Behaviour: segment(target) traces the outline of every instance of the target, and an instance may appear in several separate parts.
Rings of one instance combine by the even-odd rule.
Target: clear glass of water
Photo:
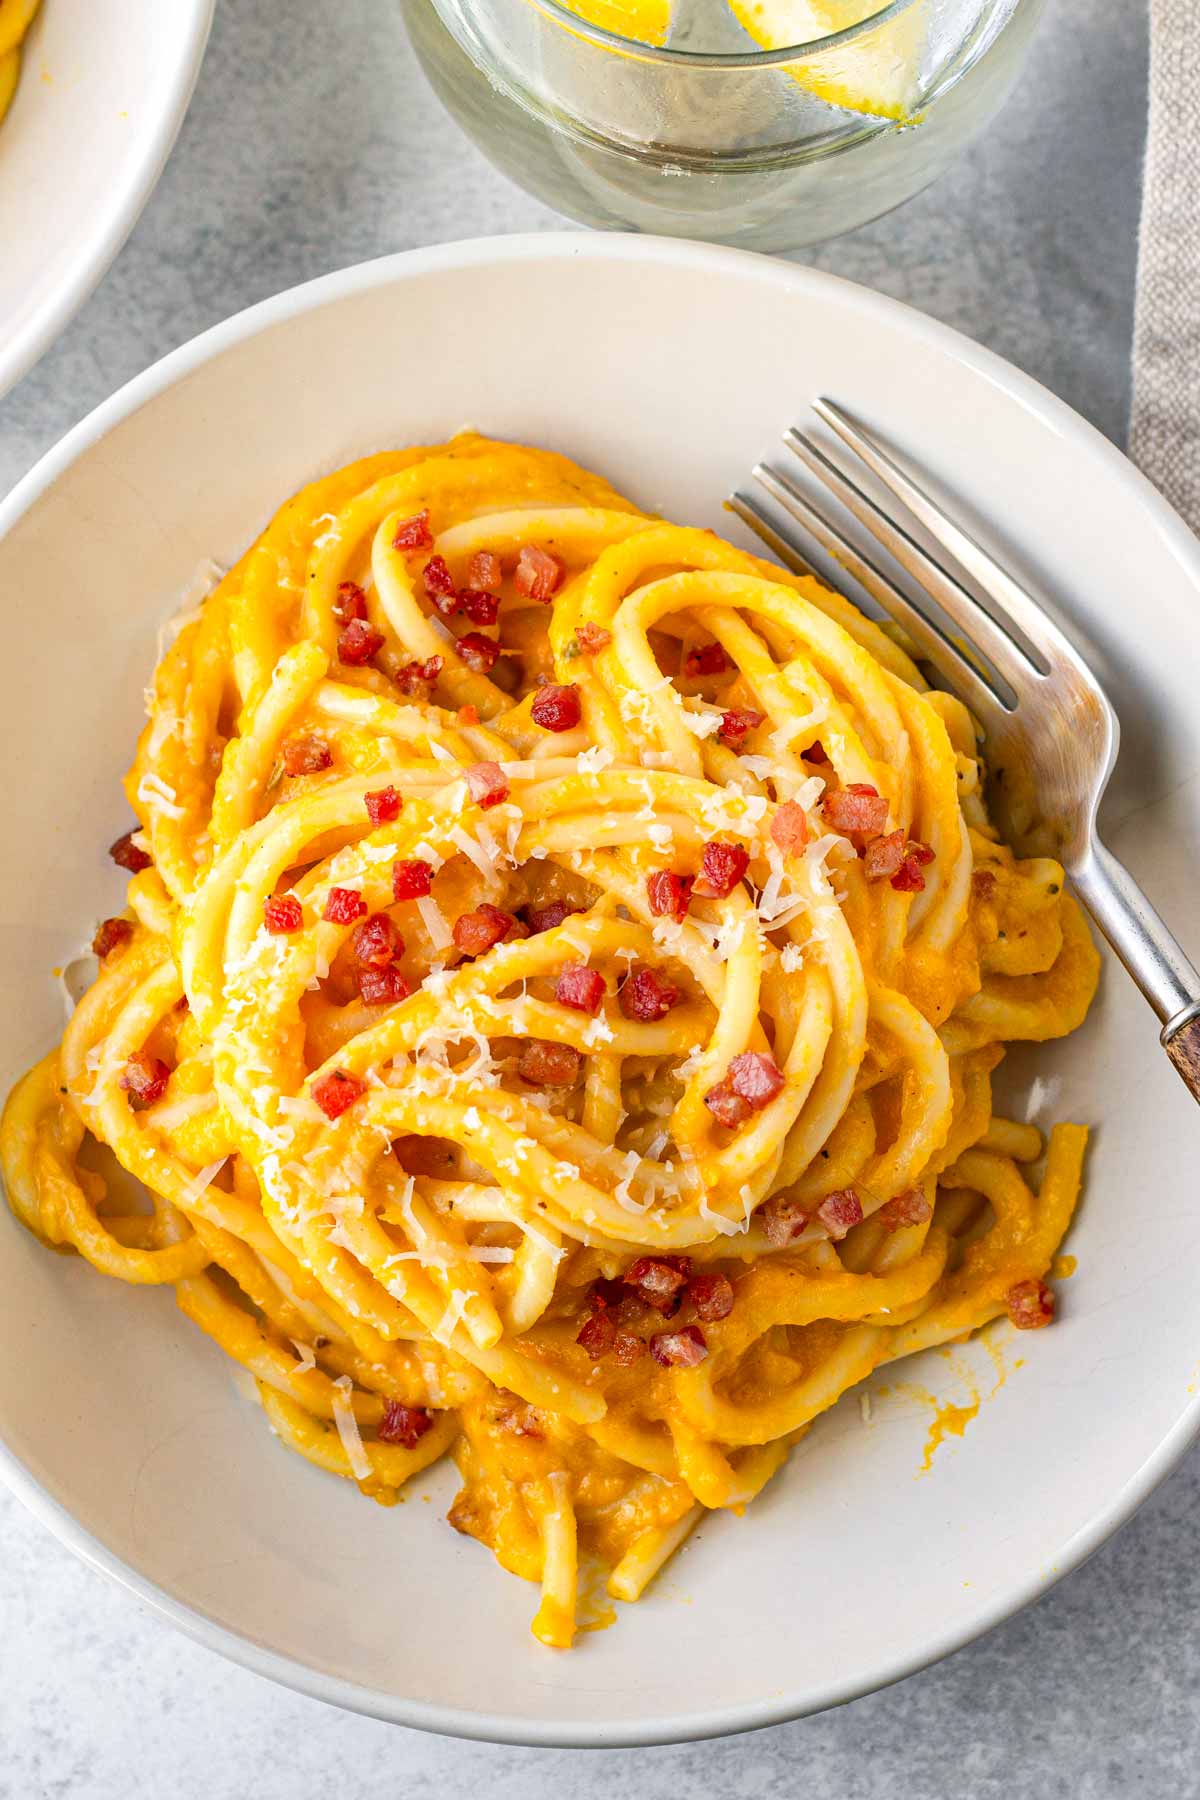
[[[1024,60],[1044,0],[837,0],[798,2],[801,18],[856,15],[857,23],[778,50],[758,47],[772,22],[798,15],[779,0],[738,0],[744,27],[726,0],[675,0],[664,44],[637,43],[548,0],[402,0],[413,43],[431,83],[451,113],[498,167],[560,213],[594,226],[700,238],[762,250],[794,249],[847,231],[889,210],[927,185],[1000,108]],[[594,16],[613,17],[604,0],[578,0]]]

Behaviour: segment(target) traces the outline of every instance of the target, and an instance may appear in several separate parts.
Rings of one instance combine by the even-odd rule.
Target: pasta
[[[173,1284],[180,1309],[253,1377],[270,1425],[286,1446],[386,1505],[418,1470],[452,1452],[463,1479],[450,1521],[543,1591],[532,1629],[546,1645],[571,1644],[580,1560],[599,1561],[615,1598],[636,1600],[706,1509],[743,1507],[817,1417],[878,1366],[1009,1316],[1024,1328],[1049,1322],[1055,1297],[1044,1281],[1078,1195],[1086,1131],[1068,1123],[1049,1133],[992,1113],[991,1077],[1008,1041],[1055,1038],[1081,1023],[1097,983],[1098,957],[1056,862],[1017,860],[988,822],[977,733],[960,702],[928,687],[900,643],[836,594],[696,530],[661,522],[560,456],[464,434],[447,445],[367,457],[297,494],[183,627],[158,664],[127,792],[139,823],[111,852],[130,875],[126,912],[97,928],[99,971],[54,1050],[13,1090],[0,1127],[0,1153],[14,1212],[40,1238],[133,1285]]]
[[[2,122],[13,100],[20,73],[23,41],[38,10],[41,0],[0,0],[0,122]]]

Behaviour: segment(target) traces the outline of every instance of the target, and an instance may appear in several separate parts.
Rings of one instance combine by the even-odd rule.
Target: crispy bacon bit
[[[785,855],[795,855],[802,851],[808,843],[810,834],[806,815],[803,809],[796,801],[788,800],[778,807],[772,820],[770,831],[771,839]]]
[[[581,1053],[569,1046],[542,1040],[532,1040],[526,1044],[518,1063],[518,1076],[529,1085],[539,1087],[573,1087],[578,1080],[583,1058]]]
[[[694,885],[694,878],[667,871],[658,871],[647,878],[647,893],[650,912],[655,916],[671,916],[681,920],[687,913]]]
[[[807,751],[802,752],[803,759],[817,765],[823,765],[828,763],[829,759],[820,740],[816,740]]]
[[[1016,1284],[1008,1290],[1005,1296],[1005,1305],[1012,1324],[1019,1330],[1039,1329],[1051,1323],[1055,1314],[1055,1294],[1041,1279],[1028,1279]]]
[[[641,1338],[632,1332],[618,1330],[614,1340],[612,1353],[615,1362],[622,1367],[631,1367],[643,1355],[646,1347]]]
[[[364,915],[368,910],[359,890],[341,887],[334,887],[329,890],[322,915],[325,920],[340,924],[351,924]]]
[[[810,1217],[798,1200],[776,1195],[768,1200],[760,1210],[757,1216],[761,1220],[767,1241],[772,1247],[780,1248],[785,1246],[804,1231],[810,1222]]]
[[[852,1188],[835,1191],[826,1197],[817,1209],[817,1216],[825,1226],[831,1239],[841,1241],[851,1229],[863,1220],[863,1209],[856,1193]]]
[[[582,1346],[592,1360],[600,1360],[614,1347],[617,1331],[616,1320],[606,1308],[591,1314],[584,1322],[575,1340]]]
[[[548,684],[537,693],[531,707],[531,716],[534,722],[545,730],[557,733],[572,730],[580,724],[582,712],[579,690],[574,684],[560,685]]]
[[[707,1354],[707,1342],[699,1327],[693,1325],[674,1332],[656,1334],[649,1339],[649,1346],[652,1356],[662,1365],[668,1367],[694,1367],[704,1360]]]
[[[891,886],[899,892],[918,892],[925,888],[925,878],[921,872],[922,868],[934,860],[935,853],[926,845],[911,840],[905,845],[903,859],[899,868],[891,877]]]
[[[735,1093],[727,1079],[716,1085],[705,1094],[704,1103],[719,1124],[729,1129],[736,1128],[748,1119],[752,1110],[748,1103],[740,1096]]]
[[[293,777],[320,772],[332,766],[333,754],[329,744],[321,737],[314,735],[292,737],[283,743],[281,751],[283,766],[286,774]]]
[[[303,913],[300,901],[292,894],[270,896],[264,903],[264,921],[267,931],[273,934],[290,934],[300,929],[303,922]]]
[[[722,898],[728,896],[741,881],[749,864],[749,854],[744,846],[722,840],[712,840],[705,845],[702,857],[700,874],[695,879],[694,892],[698,898]]]
[[[366,1089],[366,1082],[341,1069],[336,1069],[314,1085],[311,1091],[312,1097],[330,1121],[335,1120],[362,1096]]]
[[[440,655],[434,655],[423,661],[412,661],[400,667],[394,678],[396,687],[408,697],[428,701],[434,686],[443,669],[445,659]]]
[[[599,972],[585,965],[575,965],[562,970],[556,982],[555,999],[560,1004],[585,1013],[595,1015],[599,1010],[606,992],[605,978]]]
[[[490,674],[500,654],[500,647],[497,641],[475,631],[464,634],[458,639],[455,647],[460,658],[473,673],[480,675]]]
[[[403,859],[393,863],[393,894],[396,901],[415,899],[430,895],[433,870],[429,862],[419,859]]]
[[[341,663],[351,666],[361,666],[371,662],[384,643],[384,636],[363,620],[353,620],[341,630],[338,640],[338,658]]]
[[[718,642],[694,647],[685,657],[683,673],[686,678],[693,680],[726,672],[731,665],[723,648]]]
[[[133,934],[133,926],[127,919],[114,917],[103,920],[97,928],[92,943],[92,951],[99,959],[104,959],[118,946],[130,940]]]
[[[435,554],[424,566],[422,573],[422,579],[425,592],[436,604],[448,600],[456,600],[456,589],[453,576],[443,557]],[[438,611],[447,610],[439,604]],[[451,605],[448,609],[451,613],[455,607]]]
[[[490,626],[496,623],[499,610],[499,597],[486,591],[469,588],[460,592],[458,596],[458,607],[475,625]]]
[[[760,1110],[782,1092],[786,1084],[785,1078],[771,1055],[755,1052],[745,1052],[734,1058],[730,1063],[727,1077],[733,1092],[742,1099],[754,1110]]]
[[[423,1407],[407,1405],[390,1397],[385,1403],[383,1416],[377,1429],[378,1439],[382,1442],[399,1445],[410,1450],[433,1427],[434,1419],[430,1412]]]
[[[411,994],[412,988],[396,966],[392,964],[381,968],[369,966],[360,968],[357,972],[357,983],[360,996],[365,1005],[376,1006],[397,1004]]]
[[[150,1105],[161,1099],[167,1088],[171,1072],[166,1063],[143,1050],[134,1053],[127,1059],[125,1068],[119,1080],[119,1087],[130,1094],[133,1100],[144,1105]]]
[[[637,1290],[640,1298],[665,1317],[677,1311],[681,1293],[691,1274],[692,1263],[690,1257],[672,1254],[658,1257],[640,1257],[631,1264],[622,1277],[624,1284]]]
[[[379,790],[369,791],[364,794],[364,802],[367,813],[372,825],[376,827],[383,823],[394,822],[399,816],[402,805],[402,797],[393,785],[389,785]]]
[[[364,590],[355,582],[347,580],[340,583],[337,589],[332,608],[334,616],[339,624],[346,625],[354,621],[361,621],[367,619],[367,605]]]
[[[724,1274],[717,1272],[705,1272],[692,1277],[687,1286],[684,1299],[692,1304],[699,1318],[706,1323],[715,1323],[727,1317],[732,1310],[734,1302],[734,1290],[731,1282]]]
[[[492,761],[485,761],[467,766],[465,776],[472,799],[485,811],[506,800],[509,794],[509,783],[499,765]]]
[[[525,544],[519,552],[514,577],[514,585],[518,593],[527,598],[547,604],[561,584],[565,568],[558,559],[539,547]]]
[[[358,925],[351,938],[352,953],[359,964],[379,968],[386,967],[403,953],[404,942],[387,913],[375,913]]]
[[[652,1023],[664,1017],[677,1003],[680,997],[679,989],[650,968],[642,967],[633,971],[620,989],[619,1004],[625,1016],[634,1021]]]
[[[393,546],[397,551],[410,552],[429,548],[434,540],[430,527],[428,509],[423,509],[419,513],[400,522],[393,537]]]
[[[875,839],[867,845],[864,854],[865,874],[869,880],[889,879],[897,873],[903,863],[906,835],[902,828]]]
[[[593,655],[597,654],[611,644],[612,636],[609,630],[590,621],[583,621],[576,626],[575,637],[580,649],[584,654]]]
[[[499,556],[489,551],[485,550],[473,553],[468,561],[467,576],[469,588],[474,591],[494,593],[498,592],[502,581],[502,567]]]
[[[888,1231],[923,1223],[930,1218],[932,1209],[921,1189],[913,1187],[893,1197],[874,1215]]]
[[[525,921],[531,934],[535,935],[556,928],[563,923],[566,918],[580,912],[580,908],[565,901],[557,900],[540,907],[526,908],[524,914]]]
[[[477,908],[458,917],[453,926],[453,942],[461,953],[474,957],[484,954],[507,937],[516,922],[512,915],[484,902]]]
[[[976,869],[972,875],[972,889],[976,896],[985,901],[990,901],[994,899],[997,888],[997,877],[991,869]]]
[[[721,724],[717,732],[718,739],[735,750],[741,747],[748,733],[763,723],[765,715],[753,709],[730,709],[723,713]]]
[[[152,858],[143,850],[133,843],[134,831],[129,831],[110,846],[109,855],[116,864],[135,874],[151,866]]]
[[[592,1282],[588,1295],[589,1306],[593,1310],[602,1310],[607,1307],[618,1309],[624,1319],[632,1317],[638,1308],[637,1298],[629,1293],[622,1279],[601,1277]]]
[[[855,783],[841,789],[825,793],[822,803],[824,817],[833,830],[848,835],[857,833],[876,835],[883,831],[887,821],[888,803],[871,784]]]

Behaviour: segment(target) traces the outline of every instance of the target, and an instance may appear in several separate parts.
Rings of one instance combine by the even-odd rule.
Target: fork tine
[[[736,490],[727,503],[729,507],[782,563],[795,573],[803,576],[816,577],[817,572],[796,546],[777,530],[752,496]]]
[[[1044,661],[1048,673],[1057,659],[1064,658],[1078,671],[1086,667],[1076,649],[1035,598],[932,498],[883,448],[875,436],[826,397],[814,401],[814,410],[927,530],[979,584],[983,592],[1000,607]],[[968,595],[978,614],[983,609]]]
[[[983,656],[1009,686],[1015,697],[1045,676],[1045,670],[1035,663],[1004,627],[972,597],[952,573],[931,555],[829,456],[819,444],[791,426],[783,433],[785,444],[884,547],[914,579],[921,597],[912,603],[924,611],[923,601],[931,598],[973,651]]]
[[[1012,710],[1014,701],[1007,696],[1006,684],[990,681],[987,671],[977,666],[880,568],[835,527],[828,517],[787,477],[759,463],[753,471],[754,477],[780,506],[806,530],[875,599],[882,609],[910,636],[918,654],[935,667],[985,726],[994,727],[999,716]]]
[[[987,660],[1016,697],[1047,674],[997,617],[986,610],[954,575],[875,500],[812,438],[790,425],[783,434],[784,444],[887,551],[916,582],[919,596],[913,605],[923,611],[931,598],[973,653]]]

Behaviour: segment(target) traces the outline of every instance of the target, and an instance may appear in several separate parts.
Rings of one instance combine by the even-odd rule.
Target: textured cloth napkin
[[[1150,0],[1151,41],[1149,125],[1143,199],[1133,371],[1133,398],[1130,441],[1131,456],[1190,525],[1200,533],[1200,0]]]

